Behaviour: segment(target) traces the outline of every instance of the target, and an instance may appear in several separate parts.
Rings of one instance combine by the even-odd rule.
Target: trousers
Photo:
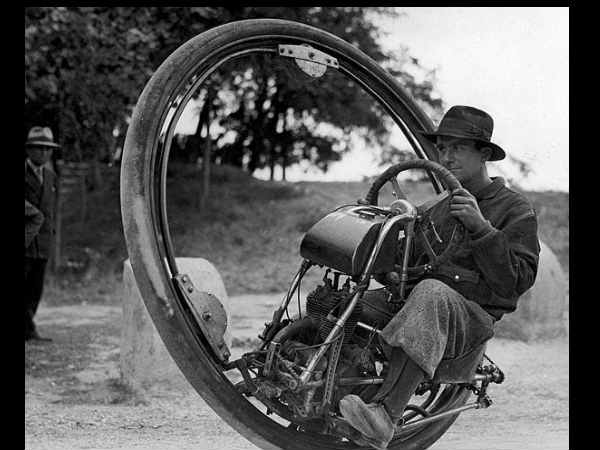
[[[25,305],[25,335],[27,336],[32,334],[37,330],[33,319],[36,313],[43,293],[44,279],[47,259],[25,257],[25,297],[24,301]]]
[[[460,382],[469,380],[482,356],[485,344],[494,334],[494,318],[475,302],[468,300],[459,293],[439,280],[426,279],[421,281],[414,287],[402,309],[391,319],[383,329],[380,336],[384,343],[392,347],[401,347],[408,357],[418,365],[429,378],[447,382]]]

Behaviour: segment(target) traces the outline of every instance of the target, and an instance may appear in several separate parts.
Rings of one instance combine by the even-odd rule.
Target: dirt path
[[[43,345],[26,343],[25,349],[25,448],[33,450],[44,449],[214,449],[257,449],[221,420],[190,387],[174,388],[158,386],[142,398],[121,385],[118,372],[120,307],[112,306],[82,305],[39,309],[38,318],[39,327],[55,339],[53,343]],[[498,339],[490,342],[488,353],[505,371],[507,378],[504,384],[488,389],[495,404],[485,410],[465,412],[442,438],[431,448],[435,450],[560,450],[568,449],[568,341],[564,339],[532,344]]]

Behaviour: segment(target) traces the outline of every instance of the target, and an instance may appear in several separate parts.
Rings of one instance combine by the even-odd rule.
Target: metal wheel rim
[[[264,41],[267,37],[261,36],[257,38],[249,38],[235,42],[224,48],[219,49],[197,63],[171,96],[169,108],[163,112],[160,122],[160,138],[154,142],[157,148],[153,149],[153,158],[150,165],[154,170],[150,178],[151,206],[152,222],[154,230],[154,238],[162,258],[163,268],[171,280],[178,273],[168,223],[166,209],[166,171],[171,143],[175,126],[187,101],[197,87],[213,72],[222,64],[233,58],[259,51],[276,52],[275,48],[265,48],[262,43],[253,47],[256,41]],[[418,156],[423,159],[429,159],[413,133],[404,122],[399,114],[378,96],[374,96],[375,91],[366,85],[364,79],[353,75],[348,67],[345,75],[352,74],[352,79],[357,82],[372,96],[380,103],[400,128]],[[323,51],[336,54],[340,62],[340,69],[343,73],[347,62],[349,67],[359,64],[350,59],[346,59],[331,48],[309,39],[304,39],[303,42],[308,43]],[[275,41],[275,45],[287,42],[299,42],[299,38],[282,35],[274,35],[267,38]],[[214,64],[203,70],[197,69],[210,59],[226,50],[232,51],[220,59],[218,63]],[[171,290],[180,308],[183,300],[172,282]],[[424,130],[431,129],[433,125],[421,121]],[[364,72],[376,80],[376,75],[363,67]],[[434,179],[434,188],[439,191],[439,182]],[[223,381],[229,381],[222,372]],[[393,88],[388,91],[393,93]]]

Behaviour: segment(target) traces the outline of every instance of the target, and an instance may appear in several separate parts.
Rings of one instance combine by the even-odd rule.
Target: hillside
[[[196,207],[202,176],[194,167],[178,166],[171,171],[167,183],[169,220],[173,242],[178,256],[199,256],[211,261],[221,274],[230,295],[245,293],[280,292],[286,289],[300,262],[298,250],[304,232],[327,212],[339,205],[354,202],[368,191],[369,182],[343,182],[327,183],[311,182],[289,183],[261,181],[231,167],[216,167],[212,174],[211,199],[204,211]],[[74,203],[65,214],[63,260],[65,267],[54,277],[50,277],[47,299],[52,303],[100,302],[111,303],[117,300],[123,260],[127,258],[122,231],[119,202],[119,174],[117,168],[109,168],[104,174],[104,188],[89,192],[87,220],[83,226],[78,221],[78,206]],[[540,238],[550,246],[557,255],[567,274],[569,262],[568,192],[524,192],[532,201],[539,215]],[[432,191],[430,186],[420,183],[410,182],[405,184],[410,199],[424,200]]]

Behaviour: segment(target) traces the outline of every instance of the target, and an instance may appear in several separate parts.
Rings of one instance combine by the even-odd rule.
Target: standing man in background
[[[57,187],[57,176],[48,164],[51,158],[53,150],[60,146],[54,142],[51,128],[35,126],[29,131],[25,147],[27,155],[25,162],[25,199],[26,203],[25,234],[25,340],[50,341],[51,339],[41,337],[38,333],[33,319],[42,296],[45,271],[55,233],[54,224],[55,203]],[[28,210],[33,211],[32,207],[36,209],[41,213],[33,215],[38,219],[32,219],[32,214],[28,215]],[[39,226],[40,214],[43,220]]]

